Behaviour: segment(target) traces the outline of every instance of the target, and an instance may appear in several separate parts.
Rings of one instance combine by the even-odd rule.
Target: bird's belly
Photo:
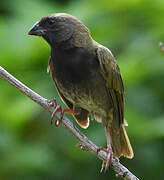
[[[81,107],[87,110],[91,113],[93,114],[95,113],[101,116],[105,116],[106,113],[110,107],[110,104],[107,94],[104,81],[98,75],[98,77],[94,75],[94,77],[92,77],[79,83],[77,83],[71,82],[66,79],[64,81],[62,80],[57,80],[57,84],[59,89],[66,99],[68,99],[73,105]]]
[[[59,90],[64,97],[68,100],[75,106],[80,107],[87,110],[88,111],[93,114],[97,114],[99,116],[106,116],[106,115],[111,107],[111,103],[109,98],[108,95],[106,87],[106,83],[104,79],[101,74],[99,65],[97,60],[95,57],[91,57],[88,55],[87,57],[83,57],[83,53],[82,55],[78,53],[79,54],[78,59],[75,55],[76,59],[70,58],[62,58],[66,60],[65,61],[61,59],[56,58],[56,61],[53,61],[53,64],[51,68],[52,76],[53,76]]]

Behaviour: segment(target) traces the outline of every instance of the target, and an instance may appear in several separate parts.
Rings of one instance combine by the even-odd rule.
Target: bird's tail
[[[115,130],[112,126],[109,130],[110,135],[111,139],[111,143],[114,157],[118,157],[123,156],[127,158],[133,158],[134,155],[133,150],[130,143],[128,136],[126,132],[126,130],[123,124],[122,124],[119,130]]]

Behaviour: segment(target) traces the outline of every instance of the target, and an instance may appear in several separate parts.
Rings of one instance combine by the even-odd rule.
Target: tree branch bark
[[[3,68],[0,65],[0,77],[7,81],[7,82],[11,84],[15,87],[21,92],[40,105],[51,113],[53,112],[55,107],[53,105],[49,100],[42,97],[38,94],[26,86],[10,74]],[[62,124],[80,141],[79,147],[84,150],[86,150],[90,152],[100,159],[102,160],[106,160],[106,153],[103,151],[102,150],[98,151],[99,147],[96,145],[91,141],[82,133],[80,131],[69,119],[64,116],[62,120]],[[125,180],[139,180],[136,176],[132,174],[129,170],[120,163],[118,158],[113,158],[111,164],[112,167],[115,172],[117,177],[120,177],[124,179]],[[60,120],[61,116],[60,112],[57,112],[55,116],[56,118]]]

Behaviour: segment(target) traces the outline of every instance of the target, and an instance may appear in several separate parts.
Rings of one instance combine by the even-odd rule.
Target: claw
[[[103,146],[99,146],[101,147],[98,147],[97,151],[97,155],[101,150],[107,153],[107,148],[106,150]]]
[[[104,169],[104,172],[106,172],[110,165],[113,157],[113,153],[112,148],[110,142],[109,134],[108,129],[107,127],[104,127],[107,141],[107,149],[106,149],[102,147],[101,147],[96,151],[99,152],[100,150],[104,150],[102,151],[106,152],[106,161],[103,161],[102,166],[100,171],[101,173]]]
[[[54,100],[51,100],[51,102],[55,108],[51,116],[51,124],[53,124],[54,117],[58,110],[59,111],[61,112],[61,116],[60,120],[56,120],[56,124],[55,122],[56,127],[59,127],[61,124],[62,118],[63,120],[64,113],[66,113],[75,114],[74,110],[70,109],[64,109],[62,106],[58,105],[57,104],[56,99],[52,99]]]
[[[54,117],[58,110],[59,111],[61,112],[61,120],[62,120],[64,113],[64,111],[62,107],[58,105],[57,104],[51,116],[51,124],[53,124]],[[61,123],[60,124],[58,119],[56,122],[56,126],[58,127]]]
[[[104,147],[100,147],[98,150],[98,151],[103,150],[105,153],[106,151],[106,157],[107,155],[106,159],[106,163],[105,161],[103,161],[102,166],[100,172],[102,173],[104,169],[104,172],[106,172],[109,167],[110,166],[113,155],[113,153],[111,149],[112,148],[109,148],[105,149]]]

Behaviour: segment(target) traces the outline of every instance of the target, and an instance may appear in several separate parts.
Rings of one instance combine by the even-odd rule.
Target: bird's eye
[[[55,21],[53,19],[49,19],[48,22],[48,23],[50,26],[54,25]]]

